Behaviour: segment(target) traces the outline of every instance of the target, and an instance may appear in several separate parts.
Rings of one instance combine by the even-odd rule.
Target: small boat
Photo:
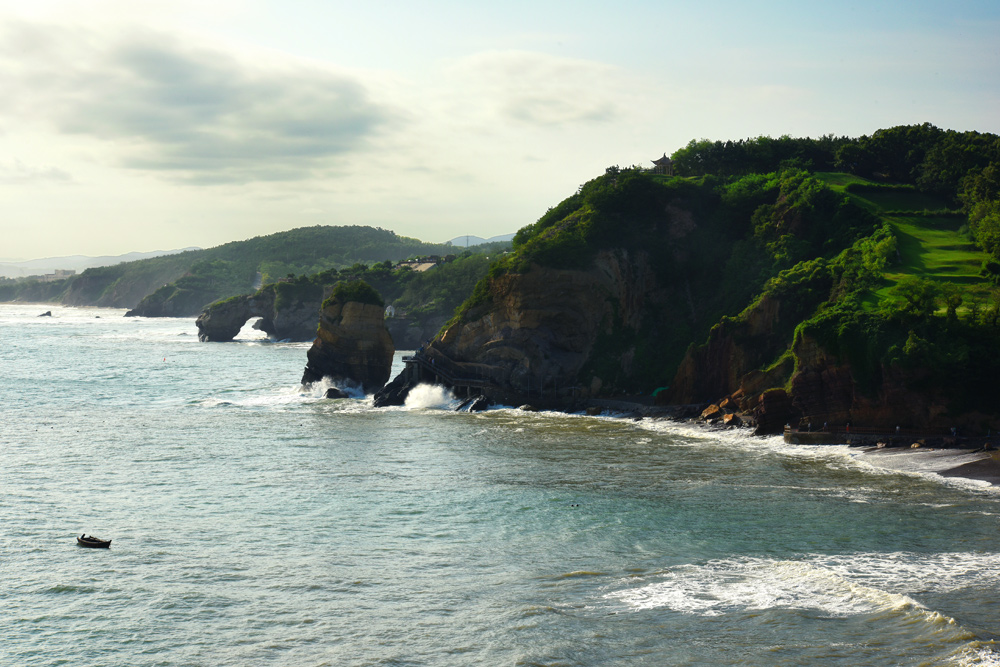
[[[76,538],[79,546],[91,548],[109,548],[112,540],[104,540],[91,536],[80,535]]]

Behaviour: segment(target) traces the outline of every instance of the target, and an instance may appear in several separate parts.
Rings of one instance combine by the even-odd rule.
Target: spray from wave
[[[335,380],[329,377],[323,377],[320,381],[304,386],[300,389],[300,394],[306,396],[317,399],[326,397],[328,390],[332,389],[336,389],[342,392],[352,399],[362,399],[366,396],[361,385],[346,379],[341,379]]]
[[[404,407],[408,410],[427,409],[451,410],[457,407],[458,401],[448,388],[439,385],[421,384],[412,389],[407,396]]]

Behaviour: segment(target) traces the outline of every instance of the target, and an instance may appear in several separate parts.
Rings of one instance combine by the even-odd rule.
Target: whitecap
[[[419,384],[408,392],[404,406],[406,410],[432,409],[441,410],[454,410],[460,403],[447,387],[430,384]]]

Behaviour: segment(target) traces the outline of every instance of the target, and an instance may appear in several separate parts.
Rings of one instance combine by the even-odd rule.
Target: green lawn
[[[976,247],[959,229],[964,223],[963,219],[914,216],[886,216],[887,220],[895,231],[901,262],[894,266],[890,266],[887,277],[896,280],[904,275],[915,275],[941,281],[961,283],[977,283],[983,281],[979,274],[980,268],[987,255]]]
[[[890,289],[904,276],[913,275],[941,282],[950,282],[970,287],[981,286],[983,293],[991,287],[980,275],[980,267],[988,255],[976,248],[962,228],[967,223],[964,217],[926,215],[925,211],[939,211],[949,208],[948,202],[940,198],[914,191],[898,190],[863,192],[846,192],[846,186],[852,183],[868,183],[865,179],[850,174],[827,172],[815,175],[834,190],[845,192],[852,200],[877,214],[889,223],[896,234],[898,259],[887,267],[883,287],[875,292],[865,303],[866,308],[876,307],[879,301],[887,297]],[[910,210],[915,215],[905,215]]]

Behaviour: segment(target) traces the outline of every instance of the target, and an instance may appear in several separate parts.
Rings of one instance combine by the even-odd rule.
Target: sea
[[[404,407],[374,410],[369,397],[325,400],[322,387],[299,386],[309,344],[270,341],[248,326],[230,343],[199,343],[193,319],[124,318],[121,310],[0,303],[0,665],[201,666],[347,666],[1000,665],[1000,493],[983,483],[877,468],[846,446],[788,446],[780,439],[651,419],[522,411],[512,406],[465,414],[442,387],[420,386]],[[113,541],[108,550],[79,548],[74,538],[84,532]]]

